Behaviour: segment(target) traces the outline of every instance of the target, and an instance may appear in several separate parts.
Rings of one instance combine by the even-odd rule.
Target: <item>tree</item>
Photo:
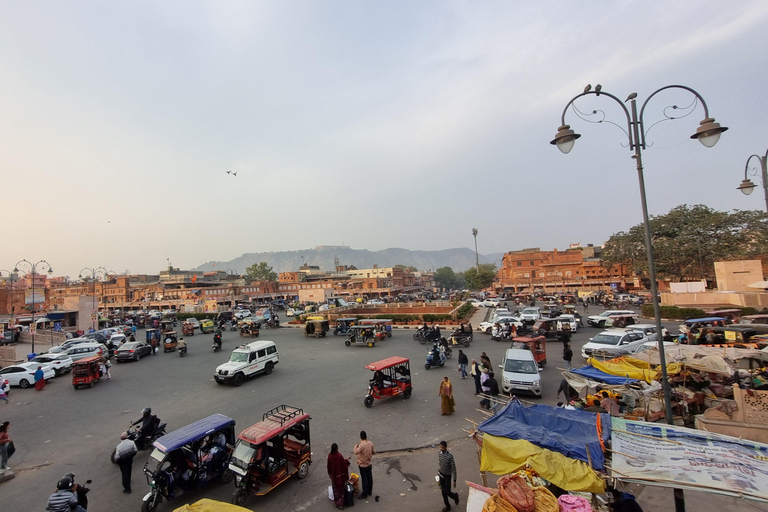
[[[660,279],[669,278],[680,281],[685,279],[714,278],[714,262],[758,257],[768,253],[768,214],[758,211],[748,211],[720,212],[703,205],[679,205],[668,213],[650,218],[650,224],[657,274]],[[647,277],[648,273],[643,224],[632,227],[628,232],[621,231],[611,236],[605,246],[603,256],[603,266],[608,267],[617,264],[629,264],[637,276]]]
[[[496,265],[492,263],[490,264],[481,264],[479,272],[475,266],[463,272],[467,287],[472,290],[479,290],[490,286],[493,282],[497,273]]]
[[[277,281],[277,274],[273,271],[272,267],[267,265],[267,263],[262,261],[262,262],[247,267],[246,274],[251,280],[258,281]]]
[[[412,266],[407,266],[403,264],[398,264],[393,267],[395,268],[401,268],[405,270],[408,270],[412,272],[418,272],[418,270],[416,267]]]
[[[438,287],[448,289],[454,289],[459,287],[459,280],[451,267],[446,266],[438,268],[435,272],[434,279]]]

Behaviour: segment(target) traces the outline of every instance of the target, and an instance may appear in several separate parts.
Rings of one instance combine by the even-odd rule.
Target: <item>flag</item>
[[[191,280],[192,283],[195,283],[197,279],[197,274],[193,275],[193,276]]]

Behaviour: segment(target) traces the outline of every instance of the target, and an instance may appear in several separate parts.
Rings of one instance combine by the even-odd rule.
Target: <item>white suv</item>
[[[540,307],[529,307],[524,309],[523,309],[520,316],[520,320],[525,323],[534,323],[540,319]]]
[[[609,316],[614,315],[633,315],[636,313],[634,311],[622,310],[607,310],[597,315],[593,315],[588,317],[588,324],[592,326],[603,328]]]
[[[604,352],[614,356],[626,355],[634,353],[642,345],[649,342],[648,338],[642,331],[633,331],[622,329],[610,329],[602,332],[590,339],[588,343],[583,346],[581,351],[582,355],[585,359],[591,357],[594,352]]]
[[[266,340],[261,340],[242,345],[233,351],[229,361],[217,367],[214,374],[214,379],[218,384],[231,383],[235,386],[240,386],[246,378],[262,373],[270,374],[279,360],[277,348],[274,342]]]

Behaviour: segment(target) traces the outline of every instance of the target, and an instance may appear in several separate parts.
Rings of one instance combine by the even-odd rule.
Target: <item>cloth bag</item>
[[[8,459],[9,458],[14,454],[16,450],[13,441],[11,441],[7,443],[6,451]]]

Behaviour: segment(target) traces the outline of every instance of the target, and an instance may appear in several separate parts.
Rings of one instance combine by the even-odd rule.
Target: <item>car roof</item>
[[[259,341],[254,341],[247,344],[242,344],[237,347],[235,351],[239,350],[252,351],[257,350],[271,346],[275,345],[274,341],[266,340],[261,340]]]
[[[620,336],[626,334],[632,330],[627,330],[623,328],[617,328],[615,329],[608,329],[597,334],[602,335],[615,335]]]
[[[702,317],[704,318],[700,318],[688,319],[683,322],[686,324],[691,323],[695,323],[704,322],[704,323],[716,321],[723,321],[723,322],[727,321],[727,319],[723,317]]]
[[[272,438],[291,427],[310,419],[310,416],[301,409],[289,406],[284,406],[284,409],[279,411],[266,413],[263,420],[245,429],[238,437],[240,439],[255,445],[262,443]]]
[[[527,360],[534,361],[534,357],[531,351],[526,349],[513,349],[511,348],[506,350],[506,354],[505,358],[508,359],[523,360]]]
[[[165,453],[175,450],[187,443],[201,438],[219,429],[235,424],[235,420],[222,414],[217,413],[171,432],[160,438],[153,443],[153,446]]]
[[[394,366],[408,363],[410,359],[398,356],[394,356],[375,362],[371,363],[365,366],[365,368],[370,370],[375,371],[387,368]]]

